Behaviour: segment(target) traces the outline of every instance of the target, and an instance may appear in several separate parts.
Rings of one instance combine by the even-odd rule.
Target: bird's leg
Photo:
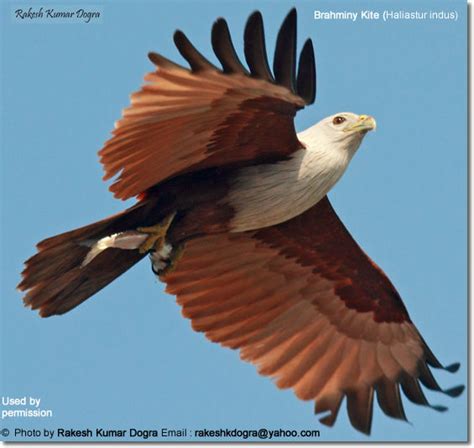
[[[139,248],[139,252],[143,254],[153,250],[158,251],[164,246],[165,242],[165,238],[168,231],[171,225],[176,214],[175,212],[166,217],[166,218],[159,223],[153,226],[147,227],[138,227],[137,231],[148,235],[147,239],[141,244]]]
[[[153,271],[155,275],[159,276],[161,280],[164,280],[163,276],[171,272],[173,272],[176,267],[179,260],[182,256],[184,251],[184,243],[181,243],[174,247],[167,243],[165,243],[159,251],[152,251],[150,254],[150,258]]]
[[[182,243],[172,248],[166,267],[159,273],[160,277],[174,271],[176,267],[184,252],[184,243]]]

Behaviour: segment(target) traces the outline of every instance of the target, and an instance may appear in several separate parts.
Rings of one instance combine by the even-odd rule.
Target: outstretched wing
[[[131,106],[124,110],[122,119],[118,121],[112,137],[99,153],[105,172],[104,180],[119,175],[110,188],[116,197],[124,199],[137,195],[171,176],[210,167],[286,157],[302,146],[296,135],[293,118],[297,110],[314,101],[316,87],[314,54],[311,40],[307,40],[301,52],[298,71],[296,76],[296,10],[292,9],[286,18],[279,32],[275,50],[273,75],[268,66],[261,13],[255,12],[248,20],[244,34],[245,55],[250,71],[244,68],[236,55],[225,19],[215,21],[212,31],[212,43],[214,51],[222,65],[222,71],[215,67],[196,50],[182,32],[176,31],[174,38],[177,48],[190,65],[190,71],[155,53],[150,53],[150,58],[157,67],[156,71],[147,75],[142,90],[131,95]]]
[[[441,391],[428,366],[442,367],[428,347],[411,321],[399,295],[387,277],[357,245],[336,215],[328,200],[324,198],[314,207],[298,217],[279,225],[252,232],[209,236],[188,242],[175,271],[164,276],[168,292],[175,294],[185,316],[191,319],[193,328],[206,334],[210,340],[240,351],[242,359],[254,363],[261,374],[273,377],[280,388],[292,388],[299,399],[316,401],[315,413],[330,412],[319,420],[329,426],[334,424],[342,400],[346,395],[349,418],[354,428],[370,434],[374,393],[382,410],[391,417],[405,419],[399,386],[413,403],[429,406],[419,382],[430,389]],[[443,392],[452,396],[458,396],[464,389],[460,386]],[[445,368],[450,371],[458,370],[457,364]],[[438,410],[446,410],[439,406],[430,406]]]

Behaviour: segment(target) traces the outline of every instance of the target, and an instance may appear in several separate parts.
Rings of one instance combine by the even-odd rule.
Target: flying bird
[[[420,384],[453,397],[463,392],[463,385],[443,391],[432,375],[430,367],[456,372],[460,364],[443,367],[420,335],[392,282],[356,243],[333,209],[326,195],[342,176],[367,133],[377,127],[374,117],[346,112],[337,113],[296,134],[294,122],[295,113],[315,102],[316,86],[315,56],[311,39],[306,40],[297,58],[297,10],[291,9],[277,35],[272,71],[267,60],[262,16],[257,10],[248,19],[244,34],[245,66],[237,57],[226,21],[221,17],[212,26],[212,46],[222,68],[215,67],[191,43],[182,31],[174,33],[174,43],[190,67],[185,68],[158,54],[148,54],[156,70],[146,75],[143,87],[131,96],[131,105],[125,109],[110,138],[99,153],[105,172],[104,180],[115,178],[109,189],[121,200],[137,197],[135,205],[121,213],[92,224],[40,241],[37,253],[26,262],[19,289],[25,292],[24,303],[44,317],[66,313],[83,302],[148,255],[154,272],[167,286],[167,292],[175,295],[185,317],[191,319],[193,328],[225,347],[240,350],[241,358],[256,365],[260,374],[272,377],[279,388],[292,388],[298,399],[313,400],[322,424],[333,426],[344,398],[351,424],[358,430],[370,434],[374,395],[385,415],[406,421],[401,391],[413,402],[443,412],[446,407],[429,405]]]

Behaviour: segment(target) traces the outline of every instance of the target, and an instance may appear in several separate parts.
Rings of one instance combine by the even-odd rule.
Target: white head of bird
[[[301,141],[307,145],[308,149],[322,146],[331,151],[346,151],[352,156],[358,148],[367,132],[376,129],[376,122],[374,118],[368,115],[360,115],[350,112],[340,112],[323,119],[313,126],[298,134]]]
[[[279,162],[243,168],[233,183],[229,196],[230,203],[236,212],[232,225],[233,231],[246,231],[281,223],[302,213],[314,205],[326,195],[341,177],[347,168],[351,159],[368,131],[375,129],[376,123],[372,116],[343,112],[328,117],[302,132],[298,133],[298,138],[305,147],[295,152],[290,159]]]

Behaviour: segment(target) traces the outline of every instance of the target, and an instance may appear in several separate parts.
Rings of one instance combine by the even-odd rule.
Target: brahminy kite
[[[365,433],[370,434],[374,394],[386,415],[406,420],[399,387],[412,402],[442,411],[446,408],[429,404],[419,384],[455,397],[463,391],[463,385],[442,391],[428,367],[443,368],[411,321],[401,298],[387,276],[358,246],[334,211],[326,195],[344,173],[366,134],[377,126],[374,117],[346,112],[334,114],[300,133],[295,132],[294,117],[297,111],[314,102],[316,93],[316,70],[312,40],[307,39],[296,62],[296,9],[291,10],[284,21],[277,38],[272,71],[267,60],[262,15],[255,11],[247,21],[244,36],[245,67],[235,52],[226,21],[220,17],[212,27],[212,47],[223,68],[217,68],[195,49],[182,31],[175,31],[174,43],[191,68],[182,67],[156,53],[148,54],[157,70],[146,75],[142,89],[131,96],[131,104],[116,124],[113,136],[99,152],[106,179],[116,177],[110,189],[118,199],[138,198],[136,204],[123,212],[93,224],[46,239],[37,245],[38,252],[27,261],[19,289],[26,292],[23,302],[44,317],[63,314],[76,307],[149,254],[153,270],[181,306],[196,331],[204,332],[210,340],[240,351],[241,359],[254,363],[260,374],[272,377],[279,388],[291,388],[301,400],[315,400],[315,413],[325,413],[320,420],[323,424],[333,426],[344,396],[351,425]],[[444,368],[454,373],[459,363]]]

